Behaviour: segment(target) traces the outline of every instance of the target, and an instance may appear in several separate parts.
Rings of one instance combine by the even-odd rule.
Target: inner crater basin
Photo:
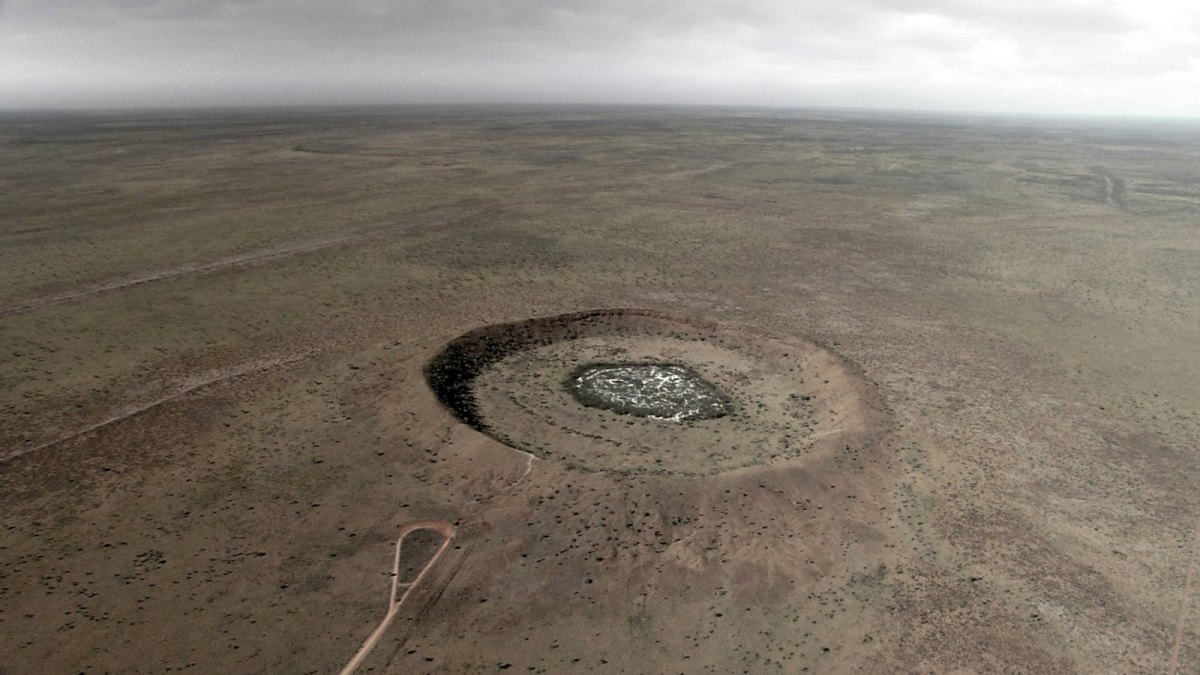
[[[462,422],[508,446],[585,471],[687,477],[707,476],[756,466],[807,460],[862,446],[886,427],[884,409],[856,369],[834,353],[800,338],[783,338],[740,327],[709,323],[648,310],[604,309],[479,327],[449,342],[425,367],[426,380],[440,401]]]
[[[684,421],[722,417],[730,412],[731,406],[729,398],[691,369],[682,364],[594,364],[577,367],[565,384],[578,401],[586,406],[608,410],[620,413],[663,420]]]

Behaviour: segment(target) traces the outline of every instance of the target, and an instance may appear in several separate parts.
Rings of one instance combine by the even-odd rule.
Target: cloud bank
[[[691,0],[687,3],[617,0],[11,0],[0,7],[0,107],[100,107],[445,102],[644,103],[892,108],[1003,112],[1187,116],[1200,115],[1200,5],[1166,0],[1143,0],[1138,3],[1078,0],[791,0]]]

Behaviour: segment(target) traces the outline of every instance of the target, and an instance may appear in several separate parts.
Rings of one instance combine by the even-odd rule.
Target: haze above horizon
[[[680,104],[847,108],[1067,115],[1200,117],[1200,97],[1185,95],[1200,90],[1200,6],[1165,0],[1128,3],[1082,0],[1017,0],[1003,4],[981,0],[821,0],[810,2],[699,0],[684,4],[622,0],[508,0],[504,2],[364,0],[342,3],[299,0],[8,0],[0,8],[0,109],[458,103]]]

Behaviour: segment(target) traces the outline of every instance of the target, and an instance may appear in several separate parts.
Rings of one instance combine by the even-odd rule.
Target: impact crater
[[[876,437],[886,424],[883,409],[856,368],[832,352],[806,340],[777,337],[746,328],[710,323],[648,310],[604,309],[483,326],[454,339],[425,366],[426,379],[441,402],[462,422],[508,446],[586,471],[696,477],[786,462],[803,462]]]

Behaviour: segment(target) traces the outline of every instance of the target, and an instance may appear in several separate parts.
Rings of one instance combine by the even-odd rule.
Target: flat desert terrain
[[[429,107],[0,115],[0,672],[605,673],[1200,673],[1200,580],[1195,578],[1200,501],[1200,124],[745,109]],[[643,402],[654,415],[631,414],[585,386],[634,387],[628,372],[659,378]],[[677,409],[665,396],[683,390],[710,397]]]

